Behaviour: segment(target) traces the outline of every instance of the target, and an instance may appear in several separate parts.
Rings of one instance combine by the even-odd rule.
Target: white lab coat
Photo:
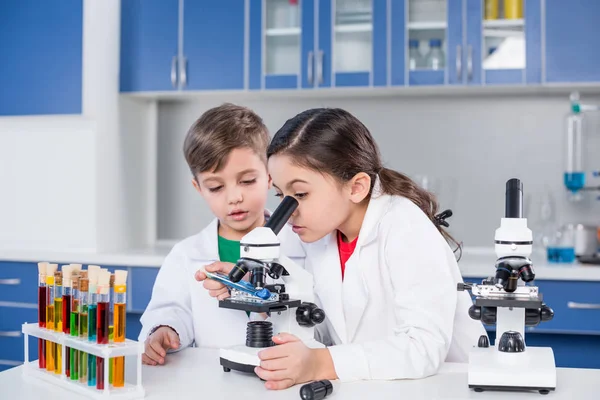
[[[462,278],[453,252],[431,221],[414,203],[403,197],[378,194],[381,188],[378,180],[368,207],[354,252],[347,262],[343,282],[335,232],[307,246],[305,268],[314,275],[316,299],[326,314],[326,321],[317,328],[318,339],[328,345],[338,377],[342,381],[365,379],[390,379],[419,378],[435,374],[444,361],[467,362],[469,349],[476,344],[480,335],[486,335],[483,325],[467,316],[472,302],[468,292],[457,292],[457,284]]]
[[[244,311],[219,308],[217,299],[211,297],[201,282],[196,281],[194,275],[203,266],[219,260],[218,249],[218,221],[216,217],[207,227],[198,234],[190,237],[175,245],[161,266],[154,285],[151,299],[141,319],[142,327],[139,340],[144,341],[152,329],[159,325],[168,325],[175,329],[180,337],[181,349],[193,344],[198,347],[214,348],[227,347],[245,343],[246,327],[249,317]],[[281,245],[281,252],[303,267],[305,255],[301,240],[291,230],[290,226],[286,224],[278,235]]]

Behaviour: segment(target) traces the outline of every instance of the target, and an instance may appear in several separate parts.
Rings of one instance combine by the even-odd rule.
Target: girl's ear
[[[350,200],[357,204],[363,201],[369,194],[370,189],[371,185],[371,179],[369,175],[363,172],[357,174],[347,183],[350,190]]]
[[[270,174],[268,174],[268,189],[270,190],[272,187],[272,178]]]

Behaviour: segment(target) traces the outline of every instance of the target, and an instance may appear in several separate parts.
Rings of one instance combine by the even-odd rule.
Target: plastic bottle
[[[523,0],[504,0],[504,19],[523,19]]]
[[[485,19],[488,20],[494,20],[498,19],[499,4],[499,0],[485,0]]]
[[[409,42],[409,69],[414,70],[423,67],[423,59],[419,51],[419,41],[412,38]]]
[[[430,49],[426,59],[426,65],[428,69],[437,70],[443,69],[445,65],[445,60],[443,52],[441,48],[441,39],[431,39],[429,43]]]

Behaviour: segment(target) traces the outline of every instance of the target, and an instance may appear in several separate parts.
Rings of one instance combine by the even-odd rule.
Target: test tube
[[[87,271],[83,271],[79,283],[79,337],[88,341],[88,305],[89,299],[88,295],[89,285],[89,280],[87,277]],[[88,354],[82,351],[79,354],[79,382],[88,384]]]
[[[45,328],[46,324],[46,303],[47,297],[46,276],[47,262],[40,262],[38,265],[39,280],[38,278],[38,324],[40,328]],[[46,344],[44,339],[38,339],[38,363],[40,369],[46,369]]]
[[[121,343],[125,341],[126,321],[126,284],[128,271],[124,270],[115,270],[114,301],[114,343]],[[113,359],[113,387],[124,387],[124,377],[125,357],[117,357]]]
[[[80,276],[78,271],[74,268],[72,278],[72,298],[71,302],[70,325],[70,335],[77,338],[79,335],[78,331],[79,325],[79,284]],[[79,370],[79,357],[78,352],[75,348],[70,348],[70,376],[71,380],[78,380]]]
[[[61,271],[57,271],[54,275],[54,330],[57,332],[63,332],[63,324],[62,289],[63,277]],[[57,344],[53,347],[55,347],[55,354],[54,358],[55,362],[54,371],[55,373],[60,375],[62,372],[62,345]],[[68,266],[62,266],[63,270]]]
[[[98,279],[98,292],[97,315],[97,344],[109,344],[109,312],[110,294],[109,290],[110,278],[110,272],[106,270],[102,270]],[[104,383],[105,373],[104,369],[105,365],[105,359],[97,356],[96,371],[97,373],[96,388],[100,390],[104,389]]]
[[[62,332],[67,335],[70,335],[70,320],[71,314],[72,292],[72,273],[73,269],[72,265],[66,265],[62,267],[63,275],[63,283],[62,306]],[[65,347],[65,375],[70,378],[70,347]]]
[[[89,341],[94,342],[96,341],[97,326],[97,295],[96,293],[99,273],[101,268],[95,265],[89,265],[88,268],[89,281],[88,312],[88,337]],[[90,354],[88,356],[88,366],[87,370],[88,378],[88,386],[96,386],[96,357]]]
[[[109,343],[113,343],[114,329],[114,294],[115,274],[111,274],[109,284],[109,297],[110,301],[109,302]],[[109,361],[109,384],[113,383],[114,358],[110,358]]]
[[[54,274],[58,268],[58,264],[48,264],[46,272],[46,290],[47,294],[46,301],[46,329],[50,330],[54,330],[54,279],[55,281]],[[54,371],[55,363],[56,343],[47,340],[46,345],[46,371]]]

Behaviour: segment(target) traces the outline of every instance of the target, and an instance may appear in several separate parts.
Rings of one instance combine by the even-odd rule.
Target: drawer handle
[[[21,337],[21,332],[19,331],[0,331],[0,337],[7,337],[16,338]]]
[[[17,278],[13,278],[11,279],[0,279],[0,285],[20,285],[21,283],[21,279]]]
[[[568,308],[573,309],[595,309],[600,310],[600,303],[586,303],[568,302],[567,304]]]

